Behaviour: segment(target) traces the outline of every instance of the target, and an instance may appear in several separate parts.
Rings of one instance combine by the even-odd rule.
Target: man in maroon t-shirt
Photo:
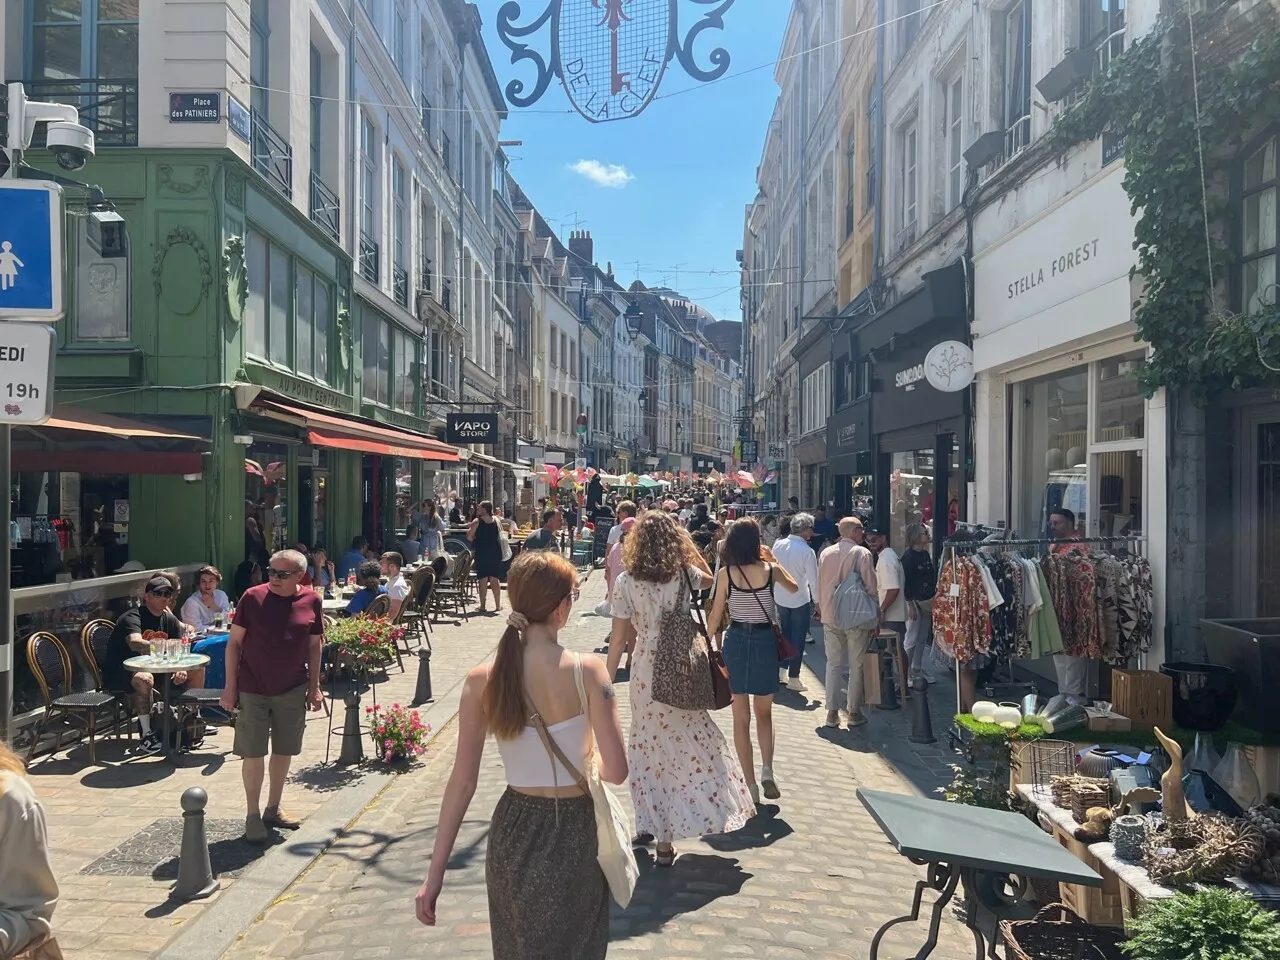
[[[226,685],[220,704],[229,711],[238,706],[233,751],[242,758],[242,777],[246,793],[247,813],[245,835],[250,842],[265,843],[269,838],[267,826],[293,830],[301,823],[283,811],[279,803],[292,758],[301,752],[307,710],[319,710],[324,703],[319,684],[323,628],[322,600],[319,593],[299,586],[308,566],[306,558],[295,550],[283,550],[270,557],[267,582],[245,592],[237,605],[226,652]],[[269,740],[270,747],[268,804],[262,812],[259,807]]]

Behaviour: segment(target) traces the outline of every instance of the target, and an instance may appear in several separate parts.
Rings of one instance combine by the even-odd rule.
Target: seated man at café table
[[[173,591],[172,582],[166,576],[158,575],[148,581],[144,589],[143,606],[125,611],[116,622],[103,663],[103,682],[107,690],[125,696],[132,696],[135,709],[138,715],[142,738],[140,750],[148,754],[158,753],[162,747],[160,736],[152,730],[150,712],[156,677],[147,671],[131,672],[124,667],[124,660],[149,653],[149,643],[153,640],[181,639],[187,630],[169,608]],[[171,677],[171,688],[201,688],[204,678],[203,668],[174,673]]]
[[[415,523],[411,523],[407,529],[405,537],[400,543],[400,552],[406,564],[412,564],[421,559],[423,547],[419,534],[419,526]]]
[[[282,550],[270,557],[267,584],[251,588],[237,605],[226,653],[226,685],[219,703],[225,711],[240,709],[236,719],[233,752],[241,758],[246,802],[245,839],[255,844],[269,841],[268,827],[296,830],[301,822],[284,811],[280,801],[292,758],[301,753],[307,712],[320,710],[323,704],[320,682],[324,622],[321,597],[315,591],[301,588],[300,582],[308,560],[295,550]],[[266,807],[260,805],[264,775],[269,774],[269,787]]]
[[[365,561],[365,550],[368,545],[367,539],[362,536],[357,536],[352,539],[350,547],[340,558],[336,567],[336,571],[339,581],[345,582],[351,572],[356,572]]]
[[[227,599],[227,595],[218,589],[218,584],[222,583],[222,574],[218,572],[218,568],[205,564],[196,575],[197,591],[187,598],[187,602],[182,605],[182,622],[190,624],[198,630],[207,630],[215,624],[219,617],[225,617],[231,608],[231,601]]]
[[[397,552],[388,552],[383,554],[380,560],[380,572],[387,577],[386,592],[391,600],[391,606],[387,618],[394,621],[410,591],[409,585],[401,571],[404,564],[403,557]]]
[[[529,550],[543,550],[556,549],[558,542],[557,534],[562,524],[562,515],[559,509],[555,507],[549,507],[542,513],[542,526],[526,539],[524,547]]]
[[[351,598],[347,606],[346,610],[349,615],[353,616],[363,613],[378,595],[387,592],[380,582],[381,568],[378,561],[362,561],[358,571],[358,581],[361,587]]]

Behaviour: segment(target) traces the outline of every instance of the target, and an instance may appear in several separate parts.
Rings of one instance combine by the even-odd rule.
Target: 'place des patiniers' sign
[[[546,8],[528,24],[516,24],[522,13],[518,0],[510,0],[498,10],[497,35],[510,51],[513,66],[529,61],[536,71],[532,88],[526,95],[526,82],[516,77],[505,86],[505,97],[513,107],[529,107],[544,95],[553,77],[559,78],[573,107],[591,123],[636,117],[654,99],[668,64],[674,57],[689,76],[703,82],[716,81],[728,71],[731,55],[721,46],[708,53],[710,69],[702,70],[695,61],[693,46],[698,36],[707,29],[723,29],[723,15],[735,0],[549,0]],[[695,3],[701,15],[681,38],[679,20],[680,6]],[[525,42],[547,27],[552,53],[548,58]]]

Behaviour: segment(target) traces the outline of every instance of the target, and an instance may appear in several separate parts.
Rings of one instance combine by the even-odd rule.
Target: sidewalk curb
[[[157,960],[218,960],[255,921],[361,816],[365,809],[395,782],[396,776],[371,775],[340,791],[316,811],[288,841],[253,865],[195,919],[157,955]],[[433,742],[456,717],[459,709],[464,678],[459,679],[442,695],[429,704],[417,708],[424,722],[431,724]],[[487,662],[497,650],[495,645],[480,662]]]

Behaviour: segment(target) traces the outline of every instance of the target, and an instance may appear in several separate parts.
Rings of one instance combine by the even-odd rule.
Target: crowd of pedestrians
[[[515,960],[555,956],[584,960],[606,956],[610,896],[625,907],[635,878],[632,848],[653,845],[656,866],[669,868],[677,859],[676,841],[739,830],[755,815],[758,802],[781,798],[772,710],[779,688],[802,693],[801,665],[810,635],[822,637],[826,653],[826,727],[865,724],[862,662],[877,631],[893,631],[910,666],[902,671],[904,681],[917,674],[926,640],[933,577],[927,529],[913,525],[903,558],[890,548],[883,532],[849,516],[837,522],[794,510],[780,521],[779,537],[770,545],[756,519],[713,517],[704,504],[642,504],[619,501],[605,561],[606,599],[595,612],[612,618],[606,659],[569,653],[558,642],[578,594],[577,570],[553,547],[560,514],[552,507],[508,574],[509,619],[494,661],[471,669],[462,694],[457,755],[442,807],[431,867],[415,901],[419,920],[432,926],[454,844],[477,784],[486,737],[495,737],[508,785],[490,822],[486,872],[494,954]],[[732,715],[733,750],[706,707],[675,706],[654,695],[674,685],[668,658],[672,643],[684,643],[689,661],[716,664],[712,649],[724,657]],[[628,783],[635,823],[623,824],[600,782]],[[612,684],[628,680],[631,723],[624,736]],[[705,629],[694,630],[698,608],[708,612]]]

